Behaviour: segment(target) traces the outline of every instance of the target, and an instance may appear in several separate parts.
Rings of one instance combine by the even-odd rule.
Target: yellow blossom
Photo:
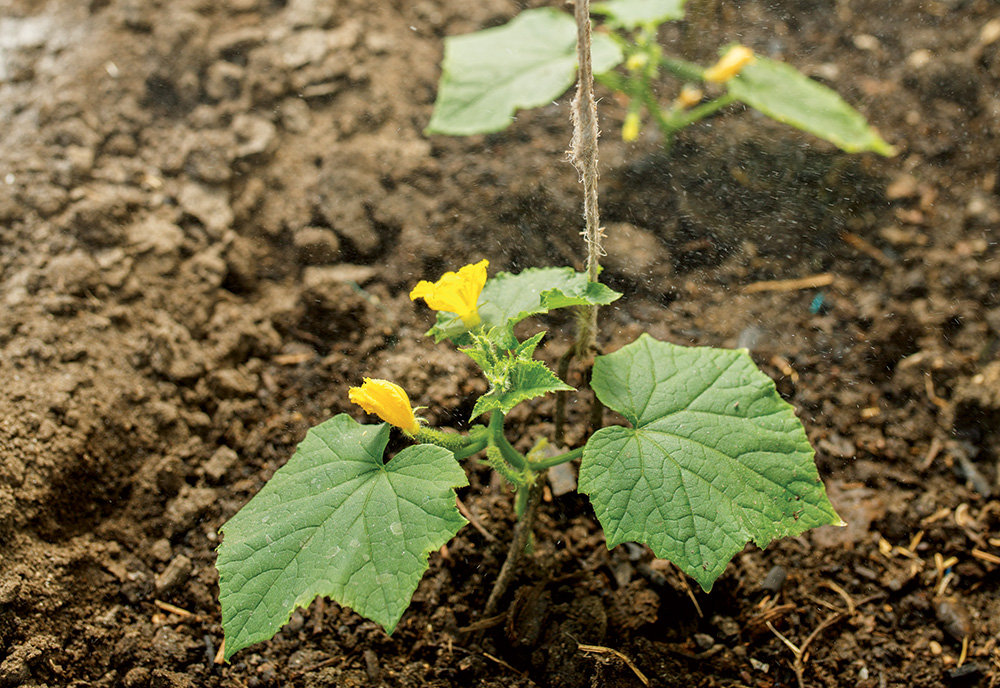
[[[706,81],[720,83],[728,80],[737,75],[746,65],[755,61],[754,53],[748,48],[741,45],[736,45],[729,49],[716,64],[704,72],[703,77]]]
[[[632,72],[636,72],[645,67],[648,62],[648,55],[645,53],[634,53],[626,60],[626,68]]]
[[[640,127],[640,117],[638,112],[634,111],[627,112],[622,129],[622,139],[625,143],[634,141],[638,138]]]
[[[686,109],[698,104],[702,99],[704,94],[701,89],[690,85],[685,85],[681,90],[675,102],[675,106],[681,109]]]
[[[359,405],[368,413],[375,414],[383,420],[395,426],[412,435],[417,433],[420,428],[407,394],[402,388],[391,382],[380,379],[365,378],[362,387],[353,387],[349,389],[349,398],[351,402]]]
[[[456,313],[468,329],[480,324],[480,318],[477,306],[479,296],[487,280],[487,271],[488,261],[484,259],[477,263],[464,266],[457,272],[446,272],[437,282],[420,281],[409,294],[412,301],[422,297],[429,307],[435,310]]]

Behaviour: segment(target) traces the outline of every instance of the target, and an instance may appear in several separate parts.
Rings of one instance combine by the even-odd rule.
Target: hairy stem
[[[489,443],[497,448],[504,459],[514,468],[518,470],[524,470],[527,465],[525,457],[512,446],[503,433],[503,426],[504,416],[502,412],[494,409],[491,413],[489,428],[490,435],[489,439]]]
[[[513,578],[518,562],[524,551],[531,535],[537,511],[542,495],[543,475],[539,474],[529,488],[523,516],[517,522],[513,538],[506,558],[483,611],[483,618],[488,618],[496,614],[501,600]]]
[[[582,456],[585,447],[579,447],[565,453],[552,457],[535,461],[529,461],[530,470],[539,472],[557,465],[571,461]]]
[[[554,420],[554,443],[560,447],[564,445],[566,410],[566,406],[568,395],[568,391],[560,391],[556,393],[556,406]],[[564,382],[566,382],[575,347],[570,347],[563,353],[558,362],[557,371],[557,377]]]

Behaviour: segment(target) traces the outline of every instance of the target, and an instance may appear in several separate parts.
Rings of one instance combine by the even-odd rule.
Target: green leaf
[[[572,85],[577,67],[575,21],[570,15],[549,8],[524,11],[506,25],[465,35],[446,38],[439,91],[427,133],[467,135],[500,131],[510,125],[515,109],[538,107],[550,103]],[[612,69],[623,60],[621,50],[610,37],[594,34],[592,48],[593,71],[597,73]]]
[[[755,62],[745,66],[740,74],[726,82],[729,92],[737,99],[777,121],[793,126],[830,142],[847,152],[873,151],[886,157],[896,155],[896,149],[882,139],[862,115],[832,90],[804,75],[790,65],[758,56]]]
[[[389,425],[361,425],[343,413],[311,429],[286,465],[279,469],[263,489],[221,528],[225,538],[218,549],[220,597],[227,659],[244,647],[271,638],[290,617],[295,607],[306,607],[318,596],[328,596],[383,626],[388,634],[393,631],[428,565],[428,553],[443,546],[466,522],[456,509],[454,488],[468,484],[466,476],[449,451],[430,445],[408,446],[385,465],[382,456],[389,437]]]
[[[672,561],[708,591],[732,557],[750,540],[763,547],[775,538],[799,534],[815,526],[842,523],[827,497],[813,460],[814,453],[791,406],[779,397],[771,380],[756,368],[747,352],[700,347],[690,348],[660,342],[644,334],[638,340],[607,356],[598,356],[593,369],[592,386],[602,403],[624,415],[633,427],[606,427],[594,434],[586,445],[579,475],[579,491],[589,494],[597,516],[603,527],[609,548],[628,540],[648,544],[657,556]]]
[[[591,7],[591,11],[596,14],[606,15],[609,22],[613,26],[628,30],[644,26],[656,27],[665,22],[684,19],[684,8],[685,0],[610,0],[606,2],[595,3]]]
[[[501,272],[487,282],[479,297],[478,306],[484,329],[509,323],[513,325],[532,315],[542,314],[558,308],[588,305],[606,305],[620,298],[621,294],[598,282],[589,282],[585,273],[578,273],[568,267],[558,268],[530,268],[516,274]],[[456,315],[447,313],[438,313],[436,324],[426,333],[439,341],[450,338],[461,344],[468,343],[467,329]]]
[[[472,346],[461,350],[472,358],[479,365],[490,384],[489,391],[478,399],[471,415],[474,418],[488,411],[499,409],[505,414],[520,402],[557,391],[569,391],[573,388],[565,384],[543,363],[532,358],[535,349],[545,333],[539,333],[524,342],[511,347],[512,324],[494,328],[485,335],[475,334],[471,335]]]

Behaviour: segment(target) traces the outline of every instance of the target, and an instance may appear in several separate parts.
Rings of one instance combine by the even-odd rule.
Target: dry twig
[[[611,654],[622,660],[633,672],[645,686],[649,686],[649,679],[643,674],[629,657],[623,653],[615,649],[602,646],[578,644],[578,649],[585,652],[589,652],[599,654]]]

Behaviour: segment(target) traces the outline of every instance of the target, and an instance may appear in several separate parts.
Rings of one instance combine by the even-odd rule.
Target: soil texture
[[[689,3],[716,10],[662,32],[666,48],[708,63],[717,47],[735,39],[796,66],[842,93],[901,151],[895,158],[848,154],[738,107],[686,130],[666,154],[652,130],[630,145],[618,140],[624,104],[602,91],[602,209],[608,235],[605,281],[627,295],[602,313],[602,344],[608,352],[645,333],[680,344],[746,347],[803,419],[833,502],[848,524],[740,552],[709,595],[642,546],[607,547],[586,497],[550,488],[541,503],[534,554],[524,560],[492,626],[481,615],[513,529],[512,497],[489,470],[469,460],[470,485],[458,495],[476,521],[437,554],[394,635],[330,601],[297,611],[279,636],[217,664],[221,635],[215,555],[219,528],[284,464],[309,427],[341,411],[365,419],[346,394],[365,375],[404,385],[433,425],[462,429],[485,382],[465,355],[422,336],[433,316],[406,296],[415,282],[486,257],[493,271],[583,263],[581,193],[565,154],[570,137],[568,97],[519,116],[505,133],[463,139],[423,135],[435,95],[443,37],[500,24],[539,2],[251,0],[0,0],[0,636],[0,686],[300,686],[483,687],[728,686],[994,686],[1000,676],[1000,165],[1000,6],[993,0],[759,0]],[[510,414],[523,448],[552,431],[553,402],[547,398]],[[538,354],[552,364],[572,341],[573,318],[557,314],[526,325],[549,332]],[[584,442],[585,395],[570,407],[569,445]]]

